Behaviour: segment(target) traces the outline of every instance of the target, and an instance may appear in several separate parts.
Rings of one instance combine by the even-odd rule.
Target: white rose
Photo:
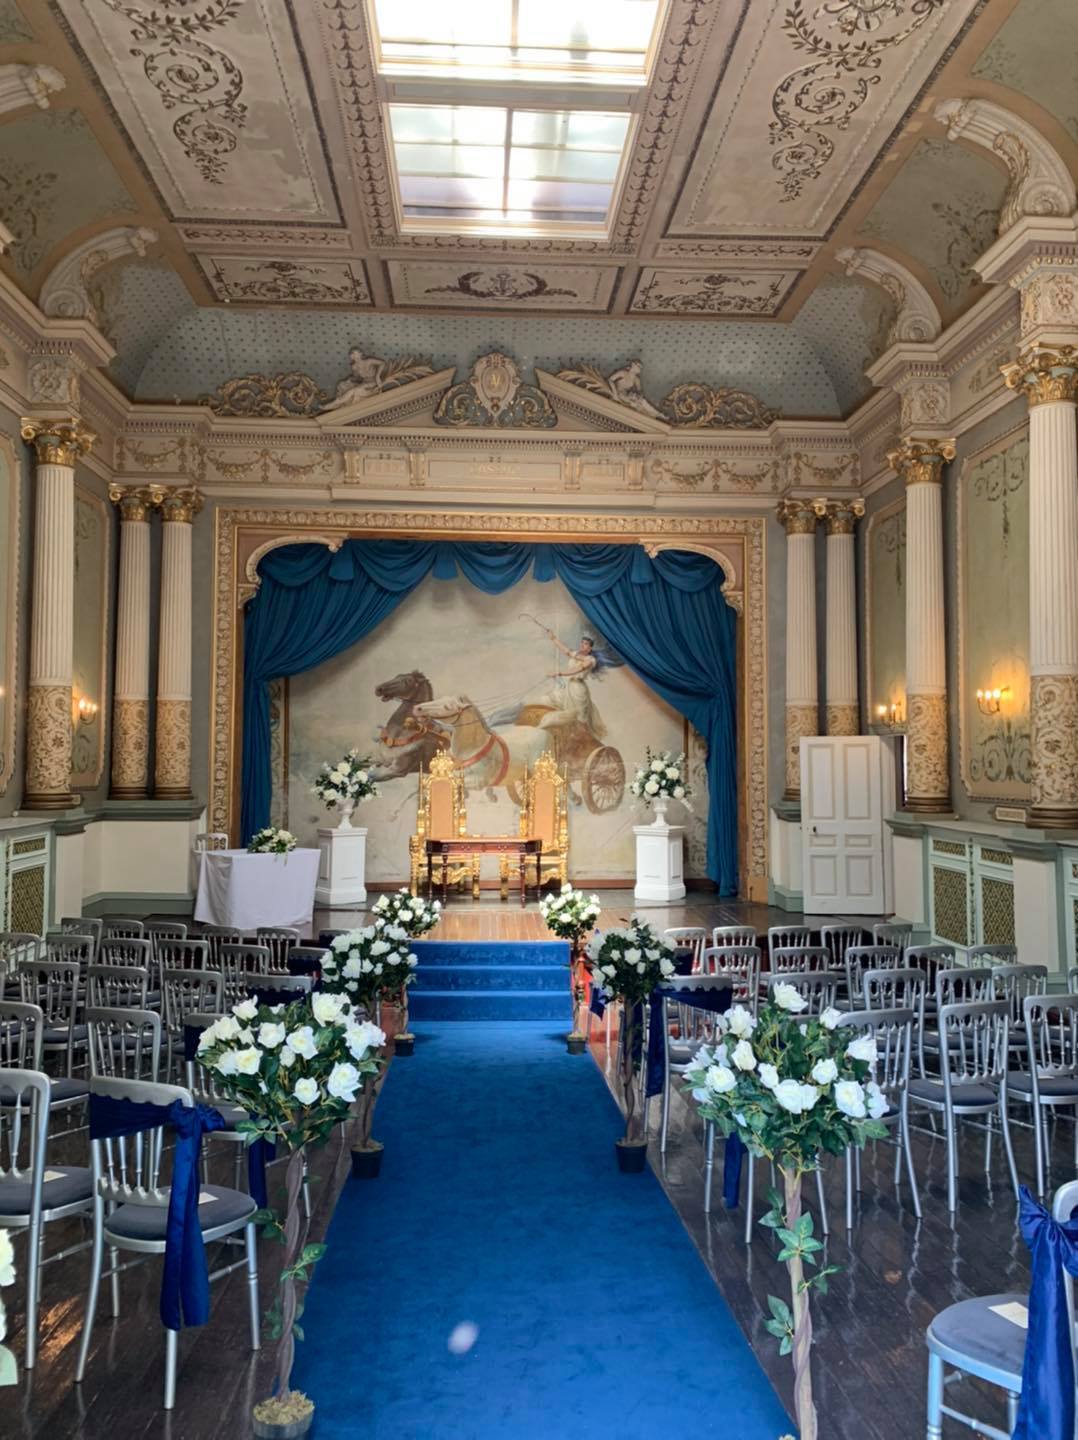
[[[279,1056],[279,1062],[282,1067],[287,1068],[293,1064],[296,1058],[296,1052],[287,1044],[282,1047]]]
[[[808,1002],[793,985],[783,982],[778,982],[774,988],[772,998],[775,1004],[781,1008],[796,1013],[803,1011],[807,1006]]]
[[[356,779],[362,783],[367,783],[369,778],[369,772],[366,770],[361,770],[356,773]]]
[[[649,780],[644,787],[645,793],[649,795],[655,795],[659,790],[659,785],[657,781],[653,780]]]
[[[7,1230],[0,1230],[0,1286],[9,1286],[13,1284],[15,1279],[14,1262],[14,1248]]]
[[[236,1060],[237,1052],[233,1050],[225,1050],[218,1057],[214,1063],[214,1067],[223,1075],[232,1075],[238,1072]]]
[[[239,1023],[231,1014],[219,1018],[215,1023],[216,1038],[220,1040],[231,1040],[237,1037],[241,1028]]]
[[[391,949],[390,943],[380,939],[371,944],[371,954],[374,956],[385,954]]]
[[[312,1078],[306,1077],[297,1081],[292,1093],[301,1104],[308,1106],[317,1103],[319,1096],[319,1090],[318,1083]]]
[[[258,1013],[258,1006],[256,1002],[250,999],[246,999],[232,1007],[232,1012],[237,1018],[246,1022],[255,1019]]]
[[[827,1007],[822,1012],[819,1018],[822,1025],[829,1030],[834,1030],[841,1022],[843,1013],[833,1007]]]
[[[661,759],[656,759],[651,762],[650,770],[656,773],[660,773],[664,771],[665,767],[665,762]]]
[[[294,1053],[307,1059],[313,1058],[317,1053],[317,1043],[311,1026],[305,1025],[292,1032],[288,1038],[288,1043]]]
[[[661,975],[665,978],[671,977],[675,972],[675,968],[674,963],[669,959],[663,956],[659,963]]]
[[[235,1063],[236,1073],[246,1075],[256,1074],[260,1068],[261,1053],[256,1047],[251,1046],[242,1050],[235,1052]]]
[[[877,1120],[887,1113],[890,1107],[887,1099],[877,1082],[870,1081],[866,1087],[868,1115],[872,1120]]]
[[[319,992],[312,997],[312,1012],[319,1025],[326,1026],[334,1024],[338,1021],[347,1002],[341,996]]]
[[[774,1090],[778,1084],[778,1072],[774,1065],[768,1063],[764,1063],[759,1066],[758,1073],[758,1077],[761,1084],[768,1090]]]
[[[752,1071],[756,1066],[757,1062],[751,1045],[747,1039],[741,1039],[735,1047],[732,1057],[733,1064],[742,1071]]]
[[[818,1060],[812,1068],[811,1075],[813,1080],[819,1085],[829,1085],[837,1079],[838,1073],[838,1067],[832,1058]]]
[[[801,1089],[802,1111],[806,1112],[812,1109],[819,1098],[821,1092],[817,1087],[807,1084],[802,1084]]]
[[[803,1104],[802,1086],[800,1082],[794,1079],[786,1079],[777,1084],[774,1088],[774,1096],[779,1105],[790,1113],[795,1114],[802,1114]]]
[[[630,947],[624,953],[624,958],[625,962],[631,965],[636,965],[643,959],[641,949],[634,947]]]
[[[674,787],[673,793],[675,798],[680,799],[684,798],[685,793],[685,789],[683,785],[679,784]]]
[[[726,1065],[713,1065],[708,1068],[705,1077],[706,1083],[711,1093],[722,1094],[736,1088],[737,1080],[733,1072]]]
[[[846,1048],[846,1055],[853,1059],[873,1064],[876,1060],[878,1055],[876,1040],[873,1034],[857,1036]]]
[[[267,1049],[274,1049],[283,1042],[286,1034],[285,1025],[278,1023],[264,1022],[260,1027],[258,1034],[258,1044]]]
[[[751,1036],[756,1027],[756,1021],[749,1010],[745,1007],[739,1004],[732,1007],[726,1017],[727,1027],[732,1034],[739,1038],[747,1038]]]
[[[330,1095],[347,1102],[352,1102],[361,1083],[361,1076],[355,1066],[347,1062],[343,1062],[336,1065],[331,1072],[327,1081],[327,1089]]]
[[[383,1030],[372,1022],[365,1021],[346,1029],[345,1039],[351,1054],[357,1059],[363,1058],[368,1050],[380,1048],[385,1042],[385,1035]]]
[[[666,777],[671,780],[677,780],[679,777],[679,770],[675,767],[667,767],[665,771]]]
[[[843,1114],[856,1119],[864,1119],[866,1115],[865,1093],[863,1087],[856,1081],[838,1081],[834,1086],[834,1098],[836,1106]]]
[[[350,957],[344,966],[342,973],[346,979],[356,979],[362,973],[361,968],[361,963],[358,957]]]

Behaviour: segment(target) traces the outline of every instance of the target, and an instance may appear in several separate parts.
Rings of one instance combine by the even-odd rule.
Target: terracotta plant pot
[[[619,1171],[624,1174],[638,1174],[643,1173],[646,1167],[647,1153],[647,1141],[626,1141],[620,1138],[616,1143],[616,1152]]]
[[[371,1148],[365,1149],[352,1148],[351,1153],[351,1165],[352,1177],[356,1179],[371,1180],[378,1178],[380,1171],[384,1148],[379,1142],[372,1142]]]

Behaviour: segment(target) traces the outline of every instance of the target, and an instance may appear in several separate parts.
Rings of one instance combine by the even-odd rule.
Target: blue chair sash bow
[[[199,1158],[203,1133],[223,1128],[224,1121],[217,1111],[204,1105],[186,1106],[179,1101],[163,1106],[92,1094],[89,1101],[89,1129],[92,1140],[116,1138],[168,1125],[175,1133],[173,1168],[169,1197],[160,1305],[161,1322],[170,1330],[206,1323],[209,1312],[209,1286],[207,1262],[198,1213],[200,1184]]]
[[[1032,1277],[1028,1310],[1028,1324],[1018,1416],[1012,1440],[1073,1440],[1075,1420],[1075,1384],[1072,1343],[1063,1270],[1078,1276],[1078,1219],[1060,1223],[1034,1199],[1026,1187],[1020,1188],[1020,1232],[1032,1256]]]

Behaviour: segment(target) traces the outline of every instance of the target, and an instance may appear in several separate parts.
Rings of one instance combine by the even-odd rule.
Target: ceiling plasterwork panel
[[[235,225],[178,225],[177,230],[186,243],[199,250],[205,246],[251,250],[269,249],[274,251],[299,250],[353,251],[356,247],[348,231],[343,228],[321,228],[313,226]]]
[[[669,230],[673,235],[825,236],[870,170],[890,136],[969,17],[979,8],[979,0],[755,0],[744,8],[742,22]]]
[[[480,266],[451,263],[433,263],[390,260],[386,266],[394,302],[401,305],[429,308],[474,308],[477,303],[498,308],[536,310],[590,310],[600,312],[607,310],[619,272],[616,266],[566,266],[491,264]]]
[[[206,0],[202,7],[123,0],[55,0],[148,170],[173,217],[336,222],[339,216],[316,114],[295,37],[290,0]]]
[[[992,81],[1029,96],[1053,115],[1078,143],[1078,84],[1076,80],[1074,28],[1075,10],[1073,0],[1022,0],[975,63],[971,73],[977,78]]]
[[[13,0],[0,0],[0,44],[18,44],[32,40],[33,33]]]
[[[302,257],[273,259],[236,256],[199,256],[200,262],[215,293],[222,300],[260,305],[281,303],[307,305],[364,306],[372,303],[363,262]]]
[[[669,314],[730,315],[772,316],[776,313],[798,277],[799,270],[743,269],[728,269],[717,271],[688,271],[646,268],[642,272],[630,307],[632,311]]]

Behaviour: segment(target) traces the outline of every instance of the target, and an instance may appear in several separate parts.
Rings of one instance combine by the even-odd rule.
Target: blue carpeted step
[[[478,1021],[546,1020],[571,1023],[571,1005],[567,987],[556,990],[517,991],[499,990],[421,990],[413,987],[409,999],[410,1018],[417,1020]]]
[[[417,969],[412,994],[428,991],[540,991],[561,993],[568,990],[569,981],[567,968],[518,964],[496,967],[489,965],[448,965],[421,963]]]
[[[568,965],[570,948],[567,942],[555,941],[477,941],[461,942],[417,941],[411,946],[421,966],[428,964],[455,966],[462,965],[481,965],[495,967],[506,965],[522,965],[545,966],[557,969]]]

